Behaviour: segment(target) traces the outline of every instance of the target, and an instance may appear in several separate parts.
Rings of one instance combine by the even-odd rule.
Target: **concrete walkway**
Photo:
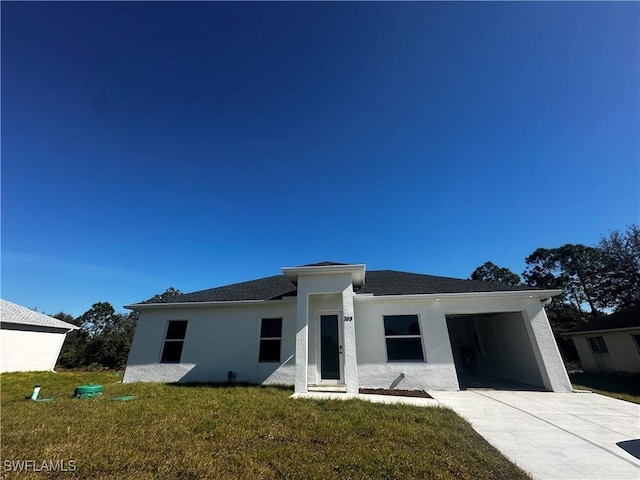
[[[640,480],[640,405],[590,393],[562,393],[482,390],[469,390],[457,392],[428,392],[441,404],[450,408],[470,422],[475,430],[507,457],[537,479],[588,480]]]

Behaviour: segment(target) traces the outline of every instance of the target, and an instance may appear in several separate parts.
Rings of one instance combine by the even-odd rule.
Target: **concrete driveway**
[[[596,480],[640,479],[640,405],[635,404],[591,393],[565,393],[477,390],[469,390],[457,392],[428,392],[443,405],[451,408],[470,422],[475,430],[511,460],[537,479]]]

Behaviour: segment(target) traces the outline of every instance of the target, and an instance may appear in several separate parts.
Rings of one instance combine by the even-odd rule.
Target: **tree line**
[[[615,231],[608,236],[602,238],[596,246],[587,246],[580,244],[567,244],[554,248],[538,248],[525,259],[526,268],[521,277],[508,269],[499,267],[491,262],[487,262],[475,270],[469,277],[474,280],[490,281],[512,285],[525,285],[540,288],[562,290],[562,294],[552,299],[554,306],[565,305],[586,319],[600,316],[607,312],[614,312],[640,303],[640,227],[633,225],[623,232]]]
[[[63,312],[53,315],[53,317],[75,325],[81,328],[68,334],[58,359],[58,366],[64,368],[99,368],[122,369],[126,363],[138,317],[137,312],[123,313],[116,313],[112,305],[107,302],[97,302],[89,310],[77,318]]]
[[[138,312],[117,313],[112,305],[107,302],[96,302],[88,311],[77,317],[61,312],[51,316],[80,327],[68,334],[58,359],[58,366],[64,368],[123,369],[126,363],[138,319]],[[163,293],[157,295],[153,298],[162,299],[181,294],[179,290],[170,287]]]
[[[489,281],[513,285],[523,285],[546,289],[557,289],[563,292],[559,295],[552,298],[546,308],[551,325],[565,360],[574,360],[578,357],[570,340],[557,334],[607,314],[615,312],[640,303],[640,228],[634,224],[621,231],[615,231],[607,236],[603,236],[596,245],[568,244],[553,248],[538,248],[525,259],[526,268],[522,275],[518,275],[507,268],[499,267],[491,262],[487,262],[475,269],[470,278],[474,280]]]

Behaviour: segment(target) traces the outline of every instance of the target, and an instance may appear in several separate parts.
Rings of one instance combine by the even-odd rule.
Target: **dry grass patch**
[[[529,478],[480,437],[465,421],[449,409],[373,404],[356,400],[342,401],[291,400],[289,388],[244,386],[185,386],[154,384],[119,384],[119,378],[108,373],[2,374],[2,433],[2,460],[76,460],[77,472],[36,472],[8,473],[2,468],[7,478],[190,479],[412,479],[522,479]],[[70,398],[75,386],[91,382],[103,384],[104,392],[101,397],[82,400]],[[26,400],[36,382],[42,385],[42,396],[55,396],[53,403],[37,403]],[[129,402],[110,401],[111,397],[130,394],[137,397]]]

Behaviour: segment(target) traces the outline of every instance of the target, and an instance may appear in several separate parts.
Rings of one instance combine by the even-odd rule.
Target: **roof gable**
[[[79,327],[44,314],[2,299],[0,299],[0,321],[3,323],[8,323],[64,329],[78,329]]]

